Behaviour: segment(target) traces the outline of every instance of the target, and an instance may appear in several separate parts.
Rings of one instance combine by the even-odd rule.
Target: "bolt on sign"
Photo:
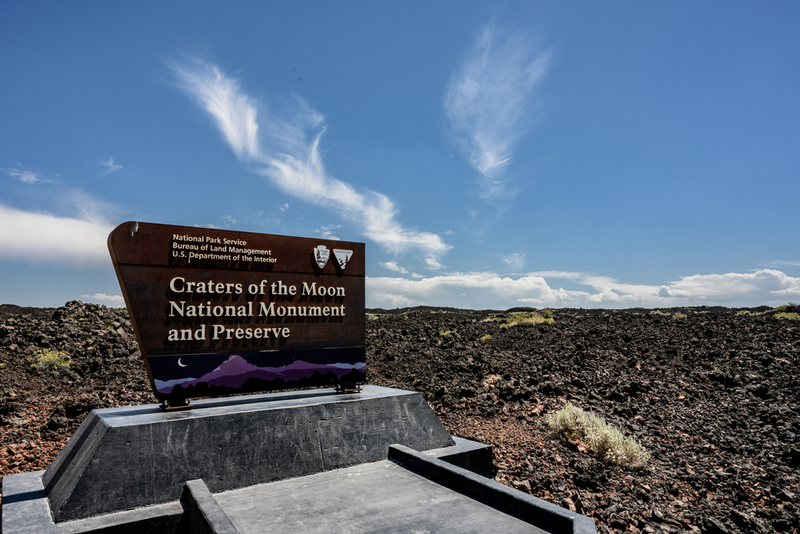
[[[365,244],[138,222],[125,222],[112,231],[107,242],[154,393],[163,402],[175,407],[188,398],[258,391],[331,385],[344,386],[364,383],[366,375],[365,326]]]

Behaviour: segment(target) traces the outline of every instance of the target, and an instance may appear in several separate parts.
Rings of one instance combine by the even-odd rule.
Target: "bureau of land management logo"
[[[324,268],[328,261],[330,256],[330,252],[325,245],[316,246],[313,251],[314,258],[320,269]],[[353,254],[353,250],[335,249],[333,251],[337,263],[343,271],[346,267],[346,266]]]
[[[334,255],[341,269],[344,270],[348,262],[352,256],[353,252],[352,250],[334,249]]]

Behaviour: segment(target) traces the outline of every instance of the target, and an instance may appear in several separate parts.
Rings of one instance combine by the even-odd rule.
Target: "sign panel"
[[[365,244],[138,222],[125,222],[112,231],[107,242],[153,390],[160,401],[258,391],[365,382],[366,364],[365,337]]]

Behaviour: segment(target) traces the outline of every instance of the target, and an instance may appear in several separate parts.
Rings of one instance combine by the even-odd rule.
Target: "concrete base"
[[[213,496],[214,503],[207,508],[225,516],[226,521],[240,534],[250,534],[300,532],[308,534],[351,533],[399,534],[408,532],[478,534],[496,533],[501,534],[531,533],[596,534],[593,520],[517,491],[436,458],[400,445],[395,445],[390,448],[390,459],[320,474],[225,492]]]
[[[335,394],[332,389],[195,401],[192,411],[164,413],[155,405],[93,411],[48,470],[3,477],[2,532],[25,534],[76,533],[142,533],[331,532],[395,532],[415,530],[431,532],[595,532],[592,520],[500,485],[485,477],[492,477],[491,446],[451,437],[419,393],[366,385],[361,393]]]
[[[360,393],[337,394],[331,389],[193,401],[194,409],[177,412],[163,412],[155,405],[96,410],[90,414],[44,475],[43,482],[56,522],[71,520],[178,500],[186,480],[202,479],[213,493],[288,478],[299,477],[386,458],[389,444],[400,443],[421,451],[450,446],[455,442],[419,393],[366,385]]]

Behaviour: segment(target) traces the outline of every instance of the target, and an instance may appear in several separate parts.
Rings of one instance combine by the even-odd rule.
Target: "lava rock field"
[[[553,323],[504,327],[501,321],[513,311],[478,311],[423,307],[395,310],[368,310],[366,325],[368,383],[420,391],[453,435],[493,444],[497,481],[594,518],[599,532],[696,533],[800,533],[800,320],[785,318],[770,308],[738,309],[702,307],[652,310],[553,309]],[[154,402],[126,311],[73,301],[56,310],[0,305],[0,475],[38,470],[50,464],[90,409]],[[595,456],[582,440],[561,438],[549,429],[545,417],[569,403],[593,413],[640,442],[651,456],[646,466],[635,468],[610,464]],[[71,367],[58,373],[33,370],[28,359],[42,348],[63,351],[71,357]],[[798,313],[797,306],[788,306],[782,312]]]

